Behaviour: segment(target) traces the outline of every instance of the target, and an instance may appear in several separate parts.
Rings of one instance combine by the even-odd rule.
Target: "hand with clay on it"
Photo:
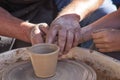
[[[92,34],[93,40],[95,44],[96,48],[99,48],[97,49],[101,52],[107,52],[120,51],[120,35],[119,37],[120,33],[120,30],[110,29],[105,29],[103,30],[102,30],[95,32]]]
[[[46,35],[48,31],[48,25],[45,23],[39,23],[41,24],[36,24],[35,26],[31,31],[30,38],[32,45],[34,45],[40,43],[44,43],[45,41]]]
[[[57,38],[57,43],[60,48],[62,54],[61,55],[64,53],[67,53],[73,46],[77,46],[79,42],[80,27],[79,22],[79,16],[75,14],[66,14],[68,15],[64,15],[57,18],[51,23],[50,28],[47,35],[46,42],[49,43],[54,43],[55,41],[56,36]]]

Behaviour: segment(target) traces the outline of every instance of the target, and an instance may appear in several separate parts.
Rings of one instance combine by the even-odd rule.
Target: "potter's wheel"
[[[78,62],[70,60],[65,60],[63,61],[59,61],[57,65],[56,75],[52,77],[43,79],[44,78],[37,78],[34,73],[33,70],[31,63],[29,61],[25,62],[20,62],[12,65],[8,67],[6,71],[4,72],[2,76],[2,80],[96,80],[96,75],[94,71],[88,66],[85,64],[81,62],[78,63]]]

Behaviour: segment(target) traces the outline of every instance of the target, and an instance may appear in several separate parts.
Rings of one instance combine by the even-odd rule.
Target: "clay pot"
[[[38,44],[28,48],[27,50],[30,56],[33,68],[35,73],[37,77],[42,77],[43,78],[50,77],[54,75],[55,75],[56,68],[58,57],[59,49],[60,49],[57,45],[53,44],[41,43],[42,44]]]

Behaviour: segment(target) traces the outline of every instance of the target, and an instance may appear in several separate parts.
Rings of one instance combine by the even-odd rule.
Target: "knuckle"
[[[50,26],[50,30],[56,29],[60,29],[62,27],[58,24],[51,24]]]
[[[103,36],[105,37],[109,37],[111,36],[108,36],[112,34],[107,30],[108,31],[104,31]]]
[[[109,39],[108,38],[104,38],[103,41],[105,42],[109,42]]]
[[[107,48],[108,48],[112,47],[108,44],[105,44],[106,49]]]
[[[70,34],[73,34],[75,31],[75,29],[71,28],[66,31]]]
[[[111,40],[109,36],[105,38],[104,37],[104,42],[109,43],[113,42],[112,41],[112,38]]]

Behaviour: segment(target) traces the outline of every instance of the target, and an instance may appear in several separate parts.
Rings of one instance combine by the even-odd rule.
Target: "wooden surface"
[[[76,47],[76,48],[71,49],[69,53],[69,57],[74,57],[77,61],[78,62],[80,61],[81,63],[81,61],[89,65],[96,71],[97,75],[97,80],[120,80],[120,62],[117,60],[110,57],[104,55],[100,53],[95,51],[91,54],[90,52],[89,54],[89,50],[81,48]],[[22,61],[30,60],[29,56],[26,52],[26,49],[24,48],[20,48],[22,49],[18,49],[2,53],[1,55],[0,53],[0,80],[2,80],[2,76],[5,70],[9,68],[8,67]]]

